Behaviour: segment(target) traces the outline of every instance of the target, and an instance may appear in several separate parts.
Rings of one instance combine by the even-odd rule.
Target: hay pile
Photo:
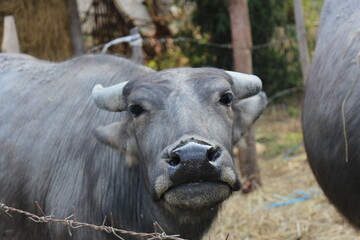
[[[20,43],[21,52],[29,54],[42,59],[57,61],[65,60],[72,56],[71,41],[69,23],[68,0],[0,0],[0,41],[2,40],[3,22],[3,17],[7,15],[14,15]]]
[[[259,145],[260,168],[262,175],[263,188],[248,195],[237,193],[224,205],[218,219],[213,225],[210,232],[202,239],[223,240],[282,240],[286,239],[317,240],[345,240],[360,239],[360,233],[353,229],[336,211],[329,203],[318,186],[307,163],[305,153],[302,146],[297,149],[292,147],[300,145],[302,140],[300,125],[300,111],[298,106],[295,110],[274,110],[270,107],[257,124],[257,139],[264,144]],[[289,197],[298,199],[296,203],[274,207],[270,206],[275,203],[289,203]],[[307,200],[300,198],[305,196],[311,197]],[[305,192],[295,192],[300,189]],[[284,157],[284,153],[287,153],[288,157]],[[288,149],[293,149],[290,154]]]

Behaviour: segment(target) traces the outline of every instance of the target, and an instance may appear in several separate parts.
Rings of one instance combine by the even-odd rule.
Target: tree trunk
[[[252,44],[251,31],[248,10],[247,0],[228,0],[228,8],[230,16],[231,23],[232,39],[233,50],[234,70],[245,73],[252,73]]]
[[[72,44],[72,48],[73,56],[77,56],[81,55],[85,53],[85,49],[83,37],[81,29],[81,24],[78,12],[77,1],[78,0],[69,0],[68,3],[69,10],[70,14],[70,31]]]
[[[294,0],[294,5],[295,21],[296,25],[297,39],[299,47],[300,59],[302,73],[304,86],[306,83],[306,79],[309,72],[310,66],[310,60],[308,47],[307,42],[306,30],[304,24],[303,10],[302,5],[302,1],[300,0]]]
[[[248,9],[247,0],[228,0],[228,10],[230,15],[232,36],[233,56],[234,65],[233,67],[235,71],[251,74],[252,72],[252,45],[251,30]],[[259,185],[261,185],[260,173],[257,162],[256,151],[255,130],[253,125],[245,136],[246,148],[242,147],[239,142],[237,146],[239,149],[236,155],[240,163],[240,171],[245,181],[243,185],[242,192],[247,193],[252,191]]]

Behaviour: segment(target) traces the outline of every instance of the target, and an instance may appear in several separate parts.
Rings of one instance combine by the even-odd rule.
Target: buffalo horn
[[[97,106],[101,109],[107,110],[110,111],[122,111],[126,108],[126,104],[123,99],[122,95],[124,86],[129,82],[127,81],[108,87],[104,88],[101,84],[97,84],[93,89],[92,92],[92,96]]]
[[[257,94],[261,91],[262,87],[262,83],[260,79],[256,76],[255,75],[247,74],[231,71],[226,71],[226,73],[230,75],[233,81],[235,92],[235,93],[239,99],[246,98]]]

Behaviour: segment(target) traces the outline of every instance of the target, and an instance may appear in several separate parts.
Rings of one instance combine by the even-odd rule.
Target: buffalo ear
[[[97,127],[94,132],[95,136],[98,141],[115,149],[119,150],[120,146],[120,136],[121,122],[116,122],[109,125]]]
[[[125,164],[129,167],[134,167],[137,163],[137,158],[135,153],[136,143],[135,138],[134,140],[133,134],[128,133],[129,129],[126,126],[125,122],[117,122],[104,126],[100,126],[94,130],[94,134],[97,140],[102,143],[111,147],[119,151],[124,154]]]
[[[264,110],[267,104],[267,98],[265,92],[261,92],[249,98],[243,99],[233,105],[235,115],[234,138],[235,143],[240,140],[241,136],[243,136],[251,125],[254,123]]]

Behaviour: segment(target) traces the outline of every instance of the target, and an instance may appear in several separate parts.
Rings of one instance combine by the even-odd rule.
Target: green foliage
[[[231,43],[231,37],[230,22],[229,15],[227,9],[226,1],[222,0],[193,0],[197,7],[197,9],[193,12],[192,21],[195,25],[200,26],[200,32],[204,34],[210,34],[210,41],[217,43]]]
[[[259,136],[258,139],[259,143],[266,145],[268,149],[264,154],[265,159],[266,158],[273,158],[280,155],[284,155],[288,153],[291,155],[295,155],[303,150],[298,148],[301,144],[303,140],[303,135],[299,132],[291,132],[274,135],[274,132],[266,132],[259,130],[258,129],[257,135]]]
[[[168,50],[168,51],[163,54],[164,55],[156,56],[147,62],[147,66],[155,70],[160,70],[165,69],[178,67],[183,66],[182,61],[185,57],[182,52],[178,50],[176,51]]]
[[[253,44],[253,72],[263,80],[265,90],[269,96],[281,90],[302,85],[302,80],[296,36],[293,8],[293,0],[252,0],[248,2],[251,25]],[[222,0],[178,0],[177,3],[183,3],[192,4],[196,7],[192,12],[191,23],[185,24],[183,29],[180,29],[179,36],[196,39],[202,42],[210,42],[214,43],[227,44],[231,43],[231,33],[229,15],[227,9],[226,1]],[[196,67],[203,66],[209,66],[227,69],[232,69],[232,53],[231,49],[222,48],[198,44],[193,42],[186,42],[179,45],[183,54],[189,58],[189,65]],[[320,8],[323,0],[304,0],[306,24],[309,34],[309,45],[310,51],[313,51],[315,44],[315,38]]]
[[[193,4],[196,9],[192,11],[191,22],[182,29],[180,29],[178,36],[185,37],[198,40],[201,43],[208,43],[231,44],[231,35],[229,13],[228,15],[226,1],[222,0],[188,0],[187,2]],[[179,44],[185,56],[189,57],[189,64],[194,67],[201,67],[205,66],[216,67],[226,69],[232,69],[232,50],[227,48],[221,48],[195,42],[184,42]],[[183,1],[178,1],[178,3],[185,2]]]
[[[253,72],[261,78],[264,84],[264,88],[268,95],[271,95],[278,91],[289,88],[301,86],[302,82],[300,68],[299,57],[296,39],[296,32],[293,14],[292,4],[293,0],[271,0],[267,1],[255,0],[251,0],[249,4],[250,19],[252,26],[252,35],[254,48],[253,53]],[[261,46],[265,43],[269,43],[263,47],[257,48],[257,46]]]
[[[297,93],[292,96],[289,95],[282,97],[278,103],[273,102],[269,104],[262,116],[256,124],[256,134],[257,142],[266,147],[266,149],[262,154],[265,159],[271,159],[275,157],[279,157],[282,159],[286,156],[292,156],[300,154],[304,151],[302,144],[303,140],[303,136],[301,130],[301,126],[299,121],[301,113],[301,103],[302,93]],[[276,131],[272,130],[276,127]]]
[[[312,57],[313,53],[315,49],[316,39],[317,30],[319,25],[319,20],[322,4],[323,6],[323,0],[303,0],[303,5],[305,24],[306,29],[307,33],[308,42],[310,54],[311,58]]]

